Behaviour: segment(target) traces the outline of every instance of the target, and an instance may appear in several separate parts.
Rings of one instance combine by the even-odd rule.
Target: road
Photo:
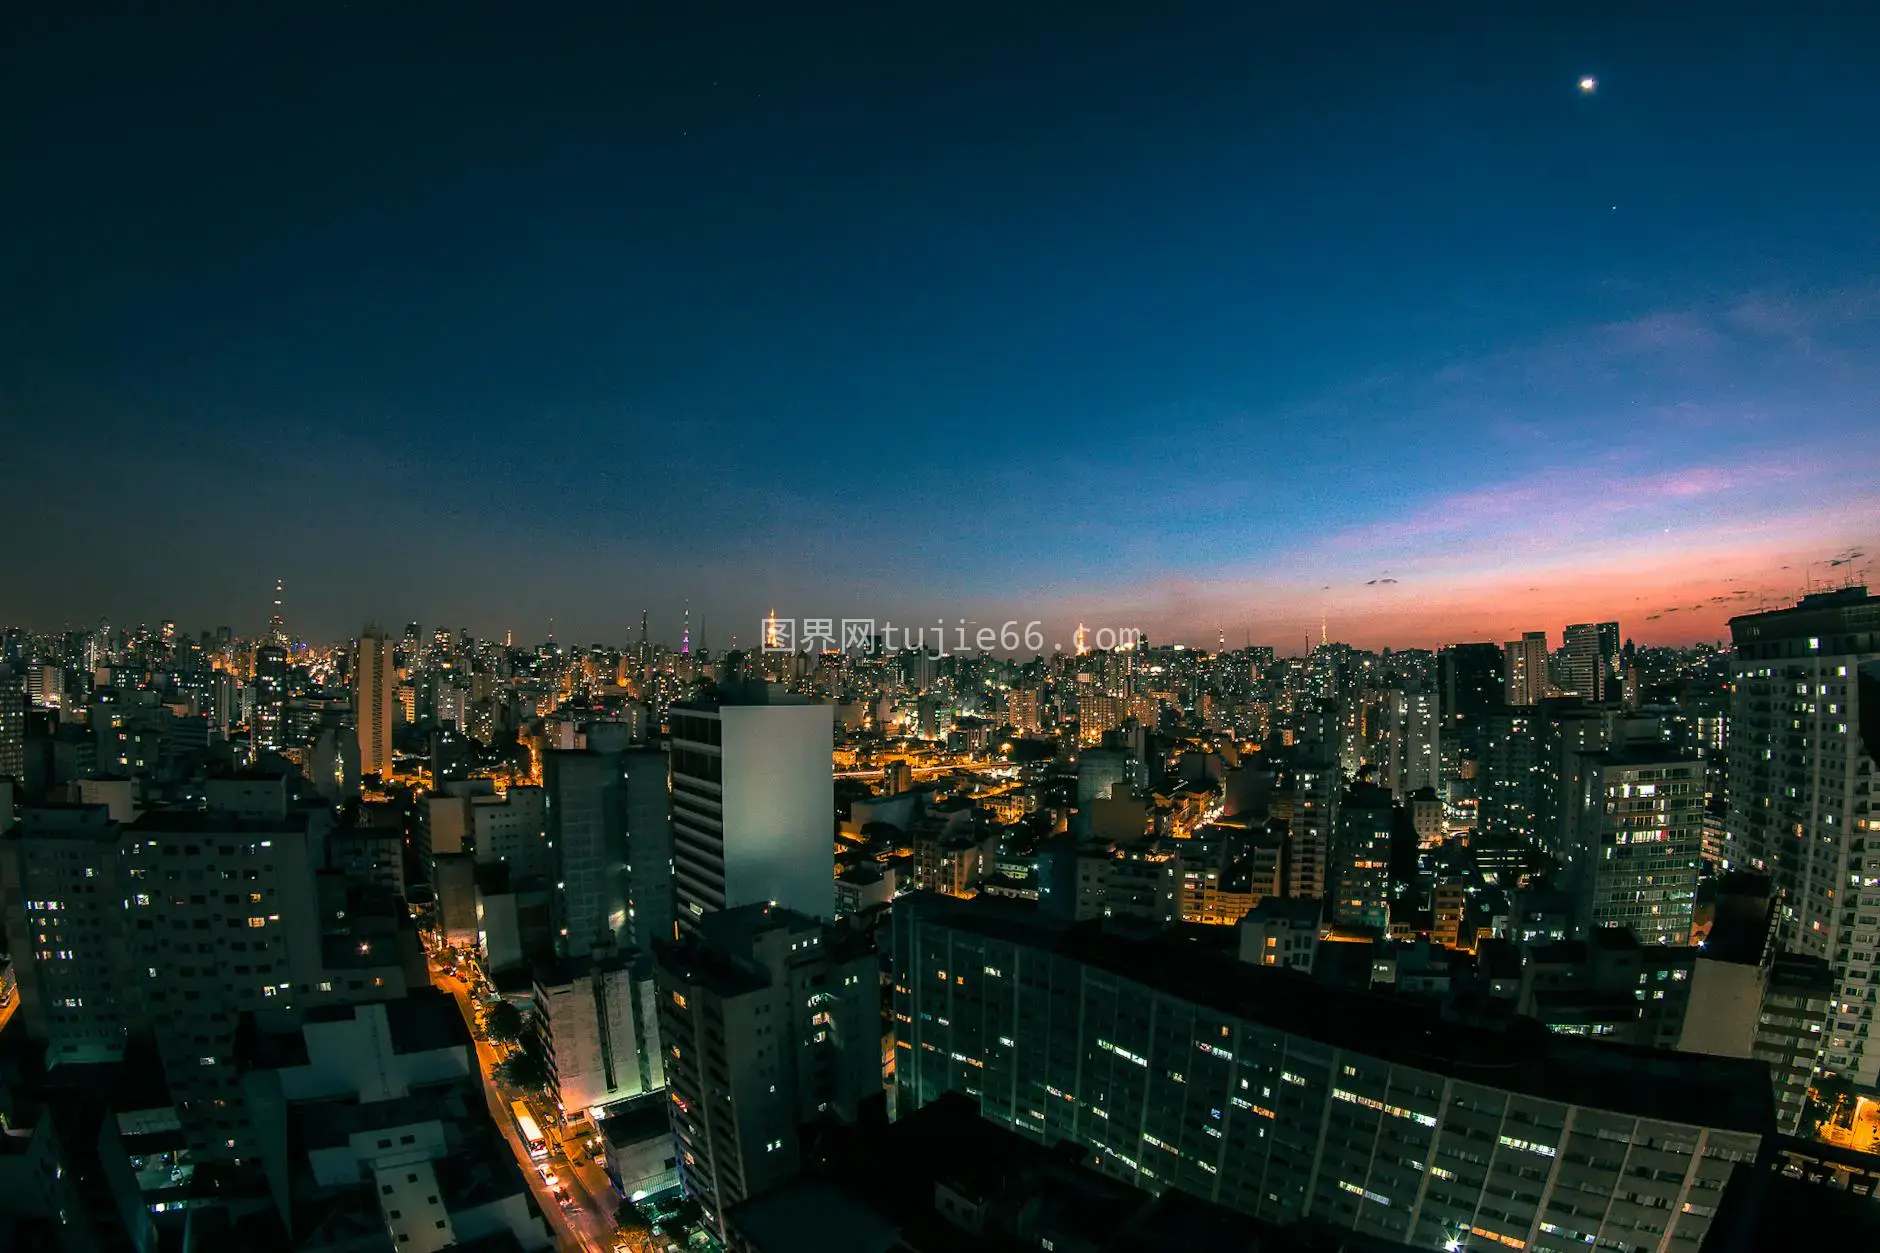
[[[516,1155],[538,1205],[547,1218],[562,1253],[614,1253],[617,1237],[613,1216],[621,1199],[602,1170],[582,1151],[583,1166],[571,1166],[561,1145],[555,1144],[546,1162],[563,1184],[573,1204],[566,1209],[555,1200],[520,1137],[511,1112],[511,1103],[523,1095],[502,1083],[495,1073],[504,1053],[484,1039],[476,1038],[477,1011],[469,987],[460,978],[444,973],[434,958],[428,958],[432,984],[454,996],[473,1038],[490,1113]]]

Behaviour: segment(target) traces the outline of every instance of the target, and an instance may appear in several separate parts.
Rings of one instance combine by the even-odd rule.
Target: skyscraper
[[[1618,624],[1614,621],[1594,624],[1575,624],[1565,627],[1564,640],[1567,679],[1572,692],[1585,700],[1599,702],[1619,699],[1621,695],[1620,644]]]
[[[361,773],[383,775],[389,772],[393,763],[392,744],[394,693],[397,680],[392,640],[377,627],[367,627],[358,639],[354,667],[354,708],[359,746],[359,768]]]
[[[1751,865],[1768,871],[1781,896],[1777,935],[1783,946],[1828,959],[1838,990],[1824,1043],[1822,1067],[1867,1086],[1880,1082],[1880,1036],[1874,1022],[1880,999],[1880,847],[1872,833],[1880,827],[1880,764],[1876,764],[1876,719],[1880,719],[1880,599],[1858,586],[1806,596],[1792,608],[1734,618],[1730,624],[1735,645],[1729,751],[1727,834]]]
[[[277,577],[268,631],[268,643],[284,651],[288,648],[290,642],[284,619],[284,582]]]
[[[255,700],[251,731],[251,738],[256,751],[278,749],[283,746],[283,728],[282,721],[287,681],[286,651],[282,647],[269,643],[256,649],[254,682]]]
[[[670,710],[671,740],[673,859],[677,922],[686,929],[709,911],[770,902],[814,917],[831,918],[834,907],[834,795],[831,759],[832,709],[756,683],[698,700],[675,703]]]
[[[1509,641],[1504,648],[1504,700],[1507,705],[1520,707],[1538,704],[1549,693],[1546,632],[1526,632],[1520,639]]]

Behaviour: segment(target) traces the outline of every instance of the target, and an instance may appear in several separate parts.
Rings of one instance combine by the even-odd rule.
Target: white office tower
[[[756,684],[721,692],[706,699],[676,703],[670,710],[673,856],[677,924],[687,930],[708,912],[767,902],[826,920],[834,915],[834,798],[831,760],[832,708]]]

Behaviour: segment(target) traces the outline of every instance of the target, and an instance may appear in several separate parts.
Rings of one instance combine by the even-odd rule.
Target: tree
[[[533,1091],[546,1087],[550,1079],[546,1067],[538,1056],[527,1050],[519,1050],[500,1064],[499,1071],[502,1079],[515,1088]]]
[[[515,1006],[506,1000],[497,1003],[486,1015],[483,1024],[486,1035],[492,1040],[500,1043],[513,1044],[520,1039],[524,1026],[523,1018]]]

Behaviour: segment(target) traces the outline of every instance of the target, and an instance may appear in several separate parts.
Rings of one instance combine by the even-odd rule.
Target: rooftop
[[[413,1088],[406,1096],[364,1103],[352,1096],[296,1104],[292,1107],[302,1146],[309,1151],[343,1146],[356,1134],[435,1121],[454,1122],[463,1120],[469,1111],[464,1096],[464,1083],[454,1082]]]
[[[671,706],[672,711],[714,712],[726,707],[784,706],[804,706],[818,703],[804,696],[792,693],[781,685],[753,681],[749,682],[723,684],[694,699],[674,702]]]
[[[138,817],[128,828],[135,832],[157,834],[169,833],[214,835],[227,834],[269,834],[306,831],[310,823],[305,810],[278,819],[240,816],[227,811],[177,806],[148,811]]]
[[[1320,984],[1297,972],[1242,963],[1168,933],[1145,939],[1124,939],[1097,925],[1053,921],[1026,903],[983,897],[968,902],[922,894],[900,904],[920,922],[1023,944],[1105,970],[1141,985],[1146,996],[1161,992],[1245,1021],[1393,1063],[1549,1100],[1698,1125],[1766,1135],[1773,1127],[1773,1106],[1767,1067],[1760,1062],[1657,1051],[1556,1035],[1535,1020],[1514,1020],[1505,1031],[1448,1022],[1438,1009],[1407,998]]]

